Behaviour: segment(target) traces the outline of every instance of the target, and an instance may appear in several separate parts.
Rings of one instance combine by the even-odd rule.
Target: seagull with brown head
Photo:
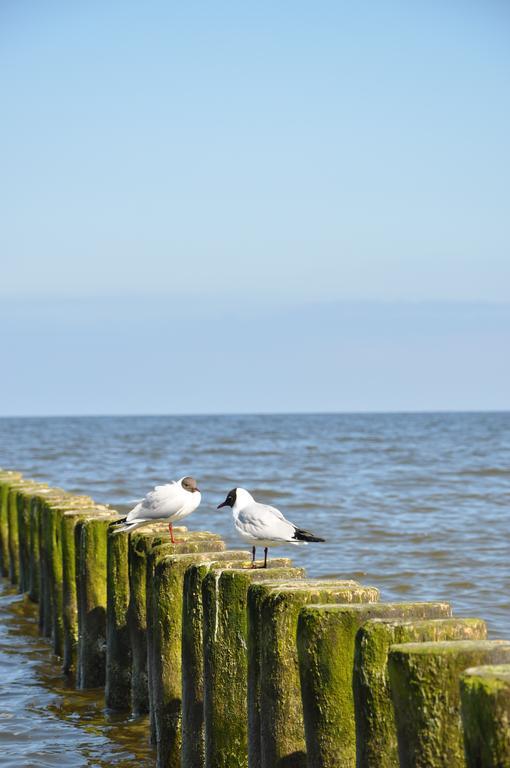
[[[186,476],[177,481],[157,486],[144,497],[129,513],[126,518],[118,521],[114,524],[115,532],[130,532],[145,525],[159,521],[168,520],[171,542],[176,543],[173,534],[173,523],[182,520],[198,508],[201,501],[201,494],[193,477]]]

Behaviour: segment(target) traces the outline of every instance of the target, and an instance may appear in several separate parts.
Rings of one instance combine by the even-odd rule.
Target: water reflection
[[[148,726],[146,718],[133,721],[125,715],[110,715],[104,711],[104,690],[76,691],[69,680],[63,676],[48,643],[37,635],[36,607],[0,579],[0,748],[2,768],[50,768],[54,766],[104,768],[153,768],[156,759],[148,744]]]

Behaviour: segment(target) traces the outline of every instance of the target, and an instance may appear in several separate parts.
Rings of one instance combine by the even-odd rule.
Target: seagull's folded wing
[[[171,483],[163,485],[156,486],[128,516],[128,521],[135,519],[160,519],[169,517],[180,509],[185,501],[184,492],[182,488],[176,483]]]
[[[263,505],[265,508],[278,518],[287,522],[283,515],[281,511],[276,508],[272,506],[267,505]]]
[[[246,507],[239,513],[236,524],[244,533],[256,539],[280,541],[287,541],[291,540],[295,529],[295,526],[284,518],[281,512],[275,508],[259,503],[255,503]]]

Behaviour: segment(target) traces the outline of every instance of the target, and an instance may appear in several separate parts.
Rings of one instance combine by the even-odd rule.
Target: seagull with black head
[[[285,545],[301,545],[310,542],[323,542],[324,540],[288,521],[278,509],[269,505],[257,502],[247,490],[242,488],[233,488],[227,495],[226,499],[216,508],[228,507],[232,508],[234,527],[238,535],[245,541],[252,545],[252,567],[255,567],[256,546],[264,546],[264,568],[267,568],[267,556],[269,547]]]
[[[173,523],[182,520],[199,507],[201,500],[201,494],[193,477],[186,476],[177,481],[157,486],[144,497],[129,513],[126,517],[114,523],[115,533],[124,532],[130,532],[144,525],[168,519],[171,542],[176,543],[173,534]]]

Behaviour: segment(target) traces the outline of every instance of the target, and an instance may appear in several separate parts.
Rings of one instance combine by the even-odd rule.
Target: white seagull
[[[279,510],[272,506],[256,502],[252,495],[246,490],[242,488],[234,488],[228,494],[224,502],[218,505],[218,509],[228,506],[232,508],[234,527],[239,536],[252,545],[252,567],[254,567],[256,549],[257,545],[264,546],[264,568],[267,568],[267,559],[268,547],[289,544],[299,545],[309,542],[323,542],[324,540],[303,529],[299,528],[285,518]]]
[[[201,495],[194,478],[187,476],[175,482],[157,486],[142,499],[129,513],[126,518],[121,519],[115,523],[115,533],[124,532],[130,532],[144,525],[167,519],[169,523],[169,529],[172,543],[175,543],[172,523],[183,519],[197,509],[201,501]]]

